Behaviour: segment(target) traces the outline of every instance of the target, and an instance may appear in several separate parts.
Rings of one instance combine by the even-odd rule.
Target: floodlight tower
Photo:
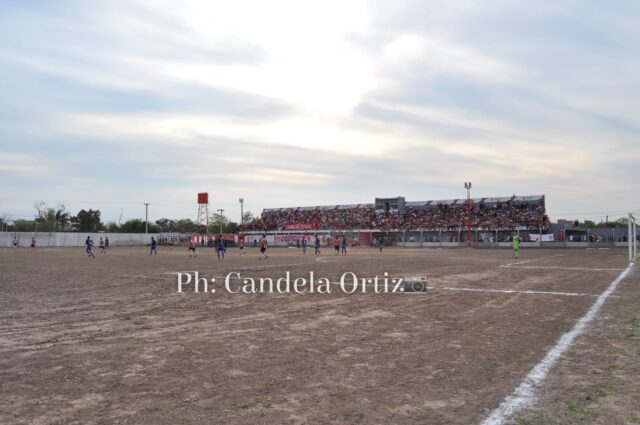
[[[471,245],[471,238],[470,240],[471,232],[471,204],[470,191],[472,186],[472,182],[466,182],[465,181],[464,186],[467,191],[467,243],[469,248]]]
[[[197,197],[198,205],[198,212],[196,224],[196,228],[202,225],[206,225],[206,234],[208,237],[209,230],[208,223],[209,219],[208,210],[209,203],[208,200],[208,195],[208,192],[198,193]]]
[[[220,227],[220,233],[222,236],[223,232],[223,213],[224,209],[217,209],[218,213],[219,211]]]
[[[144,202],[145,208],[145,234],[149,233],[148,232],[148,208],[150,204],[151,203],[147,202],[145,204]]]
[[[243,208],[244,198],[239,198],[240,205],[241,209],[241,221],[240,219],[241,229],[243,226]]]
[[[630,262],[635,261],[637,258],[637,222],[633,213],[629,213],[628,218],[628,235],[627,239],[628,243],[629,259]]]

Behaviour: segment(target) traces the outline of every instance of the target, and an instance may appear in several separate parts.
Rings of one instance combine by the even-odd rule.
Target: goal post
[[[628,218],[628,235],[627,239],[628,241],[629,261],[632,262],[637,259],[637,245],[638,241],[637,232],[637,227],[638,227],[636,218],[633,213],[629,213]]]

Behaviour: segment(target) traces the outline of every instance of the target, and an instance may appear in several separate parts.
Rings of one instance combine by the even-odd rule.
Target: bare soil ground
[[[594,321],[588,332],[576,340],[575,346],[559,363],[541,389],[538,403],[515,416],[515,423],[522,425],[547,424],[600,424],[604,425],[633,424],[640,424],[640,272],[636,269],[630,277],[623,281],[618,291],[610,298]]]
[[[626,250],[524,250],[517,265],[508,250],[354,250],[345,257],[336,257],[327,249],[320,260],[294,249],[271,249],[269,260],[259,260],[255,248],[242,258],[231,248],[225,261],[217,261],[212,250],[200,249],[198,258],[188,258],[186,248],[160,247],[158,256],[148,257],[146,248],[116,248],[89,260],[80,248],[0,249],[0,424],[334,424],[468,424],[482,421],[517,385],[564,333],[568,332],[627,265]],[[513,418],[520,423],[637,423],[640,285],[637,271],[609,299],[600,315],[551,374],[543,389],[539,404]],[[177,293],[177,271],[197,271],[206,276],[223,276],[234,270],[247,277],[307,277],[310,271],[336,282],[345,271],[364,277],[427,274],[431,289],[421,295],[359,293],[347,295],[334,284],[332,294],[228,294],[218,278],[216,293]]]

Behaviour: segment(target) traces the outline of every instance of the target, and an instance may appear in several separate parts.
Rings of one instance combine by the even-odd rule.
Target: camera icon
[[[427,280],[426,276],[411,276],[404,279],[404,288],[403,292],[408,293],[426,293],[427,289]]]

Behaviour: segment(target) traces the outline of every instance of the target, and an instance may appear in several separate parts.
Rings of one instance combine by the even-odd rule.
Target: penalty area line
[[[588,311],[576,324],[572,330],[564,334],[544,357],[527,375],[518,387],[483,421],[480,425],[502,425],[511,419],[516,412],[529,405],[535,400],[535,393],[547,376],[550,370],[562,356],[572,345],[575,339],[583,333],[588,325],[593,319],[609,296],[615,291],[617,287],[627,276],[633,268],[633,262],[621,273],[597,299]]]
[[[521,266],[507,265],[503,265],[499,267],[501,268],[524,269],[534,269],[565,270],[588,271],[621,271],[625,269],[619,268],[595,268],[573,267],[546,266]]]
[[[527,260],[515,262],[507,264],[501,265],[498,267],[509,267],[516,266],[533,262],[538,261],[543,259],[560,257],[567,256],[569,255],[565,253],[566,254],[559,254],[539,257]]]
[[[433,286],[428,288],[429,289],[456,291],[483,292],[496,293],[516,294],[523,293],[521,294],[544,295],[574,296],[581,296],[594,297],[598,295],[583,293],[566,292],[550,291],[522,290],[501,289],[481,288],[450,287],[445,287]]]

